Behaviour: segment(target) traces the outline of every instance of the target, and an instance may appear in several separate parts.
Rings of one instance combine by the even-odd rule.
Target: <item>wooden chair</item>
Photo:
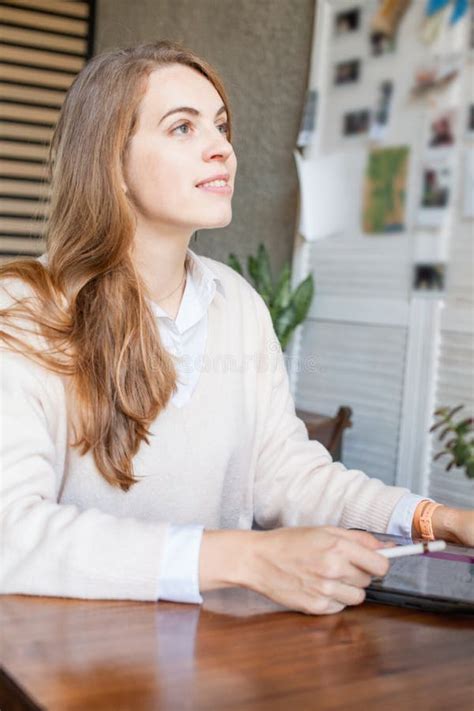
[[[309,439],[317,440],[327,448],[334,460],[340,461],[342,453],[342,446],[344,429],[352,427],[351,417],[353,412],[349,406],[341,406],[334,417],[319,414],[296,409],[296,414],[305,424],[308,431]]]

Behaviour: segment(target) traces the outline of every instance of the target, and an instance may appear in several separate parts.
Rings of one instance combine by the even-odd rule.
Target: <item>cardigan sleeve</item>
[[[260,527],[328,525],[363,528],[376,532],[386,532],[392,512],[403,495],[409,492],[407,488],[390,486],[357,470],[349,470],[341,463],[334,462],[325,447],[315,440],[309,440],[305,424],[297,416],[282,351],[275,333],[269,311],[263,299],[255,292],[260,331],[263,335],[263,366],[258,379],[258,420],[260,424],[254,488],[254,519]]]
[[[2,399],[1,422],[0,538],[1,542],[0,592],[87,598],[157,600],[161,560],[166,542],[169,524],[140,521],[133,518],[118,518],[95,509],[81,510],[73,505],[63,505],[57,502],[57,493],[61,484],[66,438],[65,412],[61,400],[61,379],[22,355],[0,350]]]

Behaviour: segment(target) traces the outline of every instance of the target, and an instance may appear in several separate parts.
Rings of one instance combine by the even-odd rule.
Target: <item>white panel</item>
[[[309,262],[314,274],[317,293],[326,296],[338,296],[364,298],[377,297],[408,300],[411,281],[411,247],[407,236],[395,235],[379,237],[363,236],[357,232],[357,218],[354,214],[354,229],[341,236],[336,236],[310,243],[309,248]]]
[[[434,409],[434,386],[438,362],[440,315],[442,311],[442,302],[438,299],[427,299],[420,296],[411,301],[405,369],[403,405],[401,413],[401,429],[396,484],[402,486],[406,486],[421,495],[426,496],[428,484],[430,464],[430,445],[429,430]]]
[[[382,298],[372,298],[368,297],[355,299],[348,296],[344,297],[329,296],[318,293],[318,297],[313,301],[309,313],[310,318],[334,321],[347,321],[359,323],[407,327],[409,318],[410,304],[407,300]]]
[[[447,406],[452,407],[464,403],[465,407],[455,418],[474,416],[474,380],[473,375],[474,353],[474,337],[472,333],[459,333],[444,331],[441,338],[441,345],[436,396],[436,407]],[[429,489],[429,496],[449,505],[474,508],[474,480],[469,480],[462,469],[453,468],[449,472],[445,472],[445,466],[449,459],[443,458],[437,462],[432,462]],[[432,438],[432,451],[434,455],[443,448],[437,437]]]
[[[474,229],[472,220],[460,220],[457,228],[453,233],[450,245],[449,264],[447,274],[447,298],[448,306],[456,308],[471,308],[471,313],[474,306]]]
[[[347,467],[361,469],[371,476],[375,476],[390,484],[395,482],[400,414],[403,388],[403,376],[405,353],[406,329],[309,320],[306,325],[301,338],[295,399],[298,408],[333,415],[341,405],[349,405],[353,411],[353,428],[345,431],[344,438],[343,460]]]

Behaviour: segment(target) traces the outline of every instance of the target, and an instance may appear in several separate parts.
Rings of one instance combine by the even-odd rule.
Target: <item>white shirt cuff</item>
[[[168,531],[164,554],[160,570],[158,599],[177,602],[196,603],[202,603],[203,599],[199,591],[199,571],[200,549],[204,526],[195,524],[189,525],[170,525]]]
[[[414,513],[419,502],[423,500],[428,500],[433,501],[429,497],[421,496],[412,493],[408,493],[403,495],[395,507],[389,521],[386,533],[412,539],[412,525]]]

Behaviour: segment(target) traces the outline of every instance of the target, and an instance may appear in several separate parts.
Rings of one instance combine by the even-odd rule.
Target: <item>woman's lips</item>
[[[224,195],[228,195],[232,194],[233,190],[232,186],[228,184],[224,186],[212,186],[204,184],[203,185],[195,186],[206,192],[214,193]]]

